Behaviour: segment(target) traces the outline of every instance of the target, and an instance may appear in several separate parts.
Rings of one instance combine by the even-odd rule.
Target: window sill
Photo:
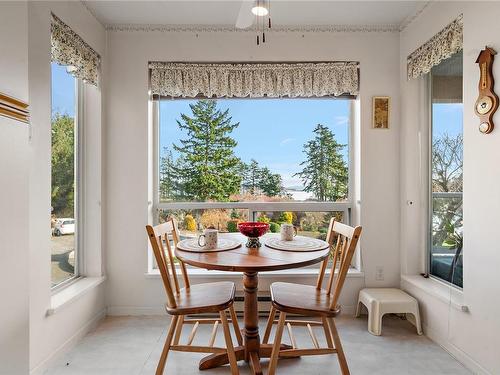
[[[440,300],[458,310],[464,312],[468,312],[468,306],[464,302],[464,296],[463,291],[432,278],[425,278],[420,275],[402,275],[401,278],[402,283],[407,283]]]
[[[80,278],[66,287],[58,291],[52,295],[50,303],[50,307],[45,314],[48,316],[56,314],[61,309],[84,295],[88,292],[96,287],[105,281],[106,277],[104,275],[99,277],[84,277]]]
[[[268,279],[285,277],[290,278],[317,277],[319,269],[315,268],[303,268],[301,269],[297,269],[263,272],[259,273],[259,279]],[[208,270],[197,268],[189,268],[188,271],[189,278],[193,280],[211,278],[241,278],[242,273],[238,272],[232,272],[212,270]],[[347,278],[360,278],[364,277],[364,273],[354,268],[348,271]],[[152,271],[145,273],[145,277],[155,279],[160,278],[160,274],[158,270],[152,270]],[[328,271],[325,275],[329,275]]]

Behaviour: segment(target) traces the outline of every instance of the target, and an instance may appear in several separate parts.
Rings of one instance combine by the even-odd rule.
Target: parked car
[[[57,218],[54,228],[54,234],[55,236],[59,236],[69,234],[74,234],[75,232],[75,219],[71,218],[59,218],[58,220]]]

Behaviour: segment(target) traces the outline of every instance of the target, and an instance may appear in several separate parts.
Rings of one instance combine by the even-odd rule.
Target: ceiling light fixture
[[[269,11],[266,7],[265,5],[265,1],[257,0],[254,3],[254,5],[251,10],[254,15],[261,17],[268,15]]]
[[[254,5],[251,10],[256,17],[255,22],[258,33],[257,38],[257,45],[260,45],[260,41],[262,40],[262,43],[266,43],[266,37],[265,32],[266,28],[271,29],[270,1],[271,0],[255,0]],[[262,33],[262,39],[260,37],[260,33]]]

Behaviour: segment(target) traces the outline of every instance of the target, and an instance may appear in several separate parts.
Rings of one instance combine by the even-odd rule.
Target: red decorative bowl
[[[246,246],[252,248],[256,247],[260,247],[261,245],[259,238],[266,233],[269,229],[269,224],[265,223],[257,222],[242,222],[238,224],[238,229],[241,233],[249,238]]]

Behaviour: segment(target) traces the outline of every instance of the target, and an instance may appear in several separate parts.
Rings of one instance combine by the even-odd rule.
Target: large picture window
[[[300,99],[280,99],[260,98],[256,99],[163,99],[153,101],[157,131],[155,166],[155,210],[159,223],[171,215],[177,219],[182,237],[193,236],[209,226],[228,232],[237,231],[237,221],[254,220],[269,222],[272,231],[278,230],[280,224],[286,222],[293,223],[302,235],[324,238],[330,217],[334,216],[345,222],[349,222],[350,198],[350,152],[351,114],[353,100],[348,98]]]
[[[432,120],[430,150],[430,216],[429,267],[430,275],[460,287],[463,287],[463,253],[462,249],[463,239],[462,187],[463,173],[463,114],[462,83],[463,79],[462,68],[462,51],[454,55],[433,68],[431,72],[431,114]]]
[[[78,276],[78,230],[79,226],[78,181],[79,160],[78,155],[78,80],[68,73],[66,67],[53,62],[51,66],[52,76],[52,115],[51,138],[51,279],[53,288],[61,285]]]

